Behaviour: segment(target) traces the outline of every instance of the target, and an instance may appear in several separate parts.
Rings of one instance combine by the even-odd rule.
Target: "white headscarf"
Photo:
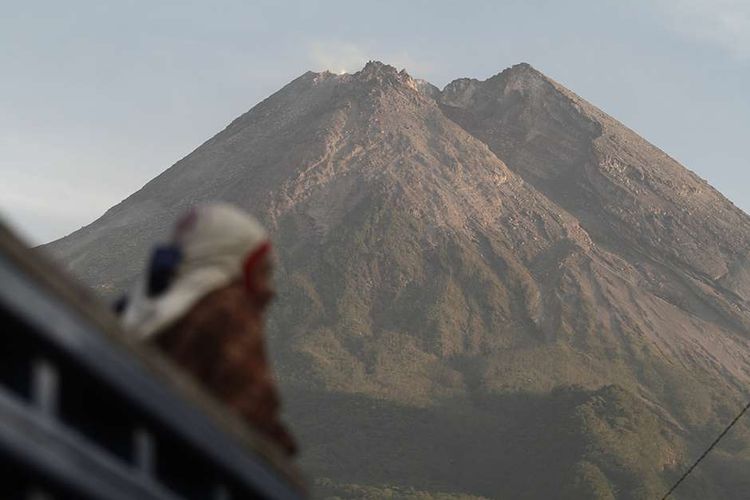
[[[247,257],[268,243],[268,234],[256,219],[235,207],[223,202],[194,208],[177,222],[172,244],[181,252],[181,258],[169,286],[160,294],[149,296],[148,287],[150,269],[149,265],[130,296],[122,317],[124,327],[135,332],[142,338],[149,338],[173,324],[189,311],[191,307],[207,294],[232,282],[243,275],[243,267]]]

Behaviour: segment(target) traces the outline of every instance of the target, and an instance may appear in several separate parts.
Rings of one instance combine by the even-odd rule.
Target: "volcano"
[[[278,299],[270,319],[269,342],[291,422],[303,446],[302,464],[315,480],[320,496],[424,498],[659,498],[742,406],[750,373],[750,218],[695,174],[602,111],[527,64],[518,64],[484,81],[459,79],[440,89],[377,61],[352,74],[305,73],[258,105],[91,224],[45,247],[105,299],[125,290],[135,279],[153,242],[165,238],[175,217],[194,204],[215,200],[230,201],[257,215],[271,231],[278,256]],[[675,494],[677,498],[743,498],[750,487],[750,427],[743,424],[732,432]]]

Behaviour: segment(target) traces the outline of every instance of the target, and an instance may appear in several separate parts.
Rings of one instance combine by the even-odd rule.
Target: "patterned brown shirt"
[[[261,308],[250,300],[242,285],[237,283],[210,293],[203,298],[177,323],[158,335],[155,342],[167,355],[204,385],[211,393],[228,407],[235,411],[252,427],[276,442],[291,456],[296,452],[296,442],[280,420],[280,404],[275,382],[267,359],[264,338],[264,324]]]

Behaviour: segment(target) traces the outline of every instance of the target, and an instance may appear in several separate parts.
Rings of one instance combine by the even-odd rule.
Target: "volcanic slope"
[[[657,498],[738,406],[749,377],[750,219],[699,178],[620,124],[526,64],[515,66],[484,82],[461,78],[442,90],[373,61],[356,74],[306,73],[260,104],[92,224],[47,247],[104,297],[127,288],[133,281],[152,241],[164,237],[176,214],[197,203],[215,199],[231,201],[257,214],[272,231],[279,256],[279,295],[268,333],[290,416],[305,449],[303,463],[319,481],[322,494],[378,497],[385,491],[518,498]],[[744,471],[750,463],[750,432],[742,426],[685,485],[678,498],[739,498],[749,485]]]

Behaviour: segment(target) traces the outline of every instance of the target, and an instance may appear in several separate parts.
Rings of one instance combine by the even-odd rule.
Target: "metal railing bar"
[[[0,390],[0,451],[20,463],[61,485],[74,491],[82,496],[106,500],[129,500],[133,499],[154,500],[180,500],[177,496],[155,483],[144,478],[130,467],[69,430],[59,422],[38,412],[15,397]]]
[[[58,298],[39,289],[27,277],[17,273],[7,260],[0,256],[0,301],[21,316],[42,336],[132,399],[143,409],[164,423],[226,470],[232,472],[248,489],[268,498],[289,499],[303,498],[301,492],[274,473],[266,462],[252,456],[216,426],[212,420],[156,380],[122,350],[116,348],[92,326],[67,309]]]
[[[59,372],[49,359],[38,357],[32,363],[32,371],[31,398],[33,406],[42,414],[49,417],[55,417],[58,412],[59,390]]]
[[[153,436],[150,431],[142,427],[136,427],[133,432],[134,465],[137,471],[144,476],[149,478],[153,477],[155,466],[156,455],[155,442]]]

